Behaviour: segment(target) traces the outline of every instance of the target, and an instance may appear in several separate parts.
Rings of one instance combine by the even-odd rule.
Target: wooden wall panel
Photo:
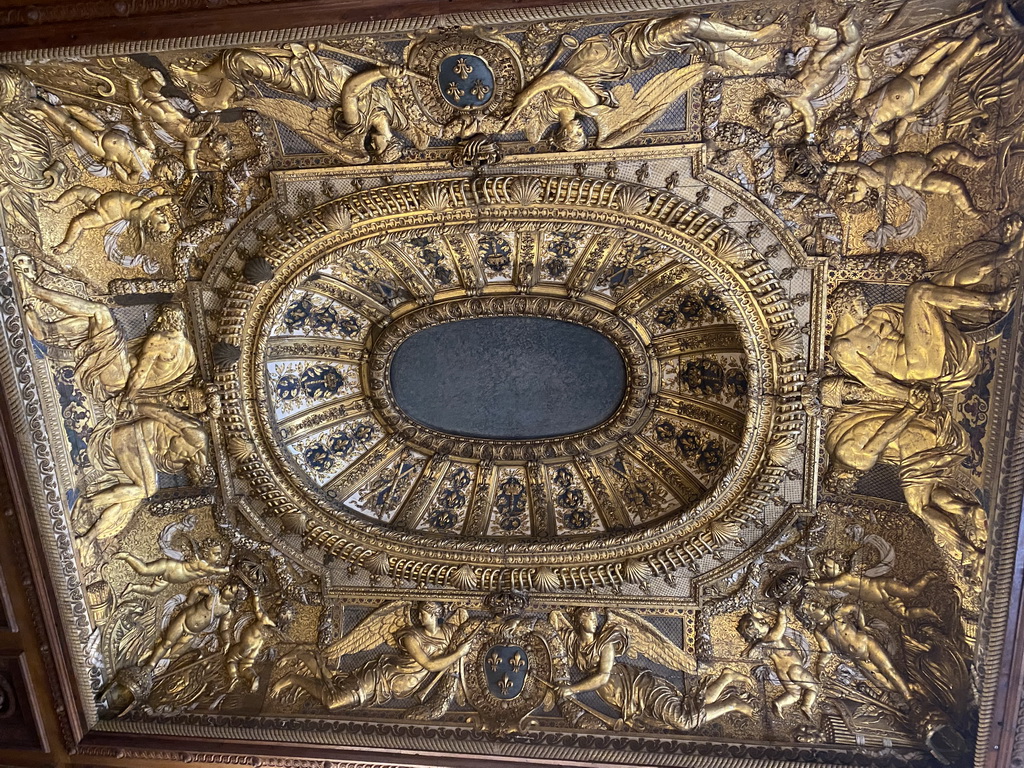
[[[43,49],[56,47],[268,30],[398,18],[434,16],[440,14],[502,9],[565,5],[565,0],[401,0],[397,2],[376,2],[372,0],[162,0],[100,0],[95,2],[0,3],[0,51]]]

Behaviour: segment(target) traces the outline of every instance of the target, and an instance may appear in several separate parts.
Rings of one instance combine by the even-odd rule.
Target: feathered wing
[[[47,178],[47,170],[53,167],[56,149],[54,143],[44,125],[27,114],[11,110],[0,116],[0,145],[5,150],[0,157],[0,176],[7,177],[7,180],[32,189],[41,189],[52,185],[52,179]]]
[[[910,11],[908,0],[869,0],[867,4],[871,10],[865,14],[865,19],[871,20],[874,33],[884,30],[899,28],[907,18],[906,12]]]
[[[172,148],[180,150],[183,146],[182,142],[172,136],[161,126],[155,122],[151,124],[151,131],[160,141]]]
[[[697,63],[657,75],[634,94],[633,87],[627,84],[620,85],[612,90],[612,95],[618,103],[617,107],[603,108],[593,116],[598,128],[597,146],[601,148],[611,148],[619,146],[634,138],[665,113],[672,103],[698,83],[707,71],[707,64]]]
[[[790,623],[785,631],[785,635],[795,641],[800,649],[801,657],[804,665],[809,665],[811,658],[811,646],[807,637],[804,632],[796,628],[797,625]]]
[[[649,623],[634,613],[622,611],[623,612],[609,612],[608,619],[626,630],[630,641],[627,654],[631,659],[641,655],[668,668],[694,673],[698,667],[694,656],[675,645],[671,640]]]
[[[137,660],[151,649],[159,631],[155,606],[151,600],[132,600],[119,605],[101,630],[100,649],[105,662],[114,666],[118,659]]]
[[[92,175],[98,177],[106,177],[111,175],[111,170],[109,167],[89,153],[77,143],[72,143],[72,146],[82,166]]]
[[[248,98],[239,104],[283,124],[303,139],[327,154],[346,156],[349,152],[342,144],[331,139],[336,134],[331,119],[332,110],[325,108],[313,108],[301,102],[280,98]]]
[[[1019,130],[1024,114],[1024,99],[1020,98],[1018,82],[1024,74],[1024,40],[1019,35],[1003,39],[994,50],[985,55],[977,56],[964,66],[956,83],[954,92],[950,99],[947,123],[951,128],[963,129],[976,117],[1000,118],[999,122],[1005,136],[1014,133],[1005,129],[1009,125]]]
[[[784,57],[784,62],[787,68],[792,72],[798,72],[803,66],[809,57],[813,50],[813,46],[807,45],[802,47],[794,53],[787,53]]]
[[[850,83],[851,79],[849,71],[845,70],[837,75],[821,93],[820,93],[810,102],[814,108],[819,110],[823,109],[839,98],[846,89]]]
[[[348,633],[325,649],[324,656],[330,665],[345,655],[371,650],[385,643],[394,648],[398,647],[397,633],[411,625],[410,601],[397,601],[388,604],[369,614]]]
[[[556,609],[549,612],[548,617],[548,621],[555,629],[565,645],[570,645],[572,640],[575,637],[576,631],[567,611]]]
[[[882,222],[876,230],[864,234],[864,240],[871,248],[882,250],[890,240],[900,240],[912,237],[918,233],[925,222],[927,214],[927,202],[921,194],[904,186],[898,185],[887,190],[905,203],[909,211],[908,218],[897,226],[884,220],[884,209],[880,210]],[[884,193],[878,200],[881,207],[884,202]]]
[[[951,104],[951,97],[950,92],[948,89],[938,97],[933,104],[927,111],[920,114],[911,124],[909,129],[911,133],[926,134],[939,126],[947,115]]]

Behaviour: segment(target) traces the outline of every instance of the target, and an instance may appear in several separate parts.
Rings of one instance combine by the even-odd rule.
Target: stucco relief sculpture
[[[731,690],[744,677],[728,669],[713,679],[705,679],[696,684],[689,694],[683,694],[668,681],[655,675],[651,671],[620,661],[618,657],[644,655],[669,668],[695,670],[695,662],[649,624],[634,616],[611,614],[603,617],[599,611],[583,608],[577,610],[571,620],[559,613],[552,614],[551,623],[565,632],[565,644],[574,663],[584,675],[578,682],[562,685],[559,690],[561,696],[569,698],[591,690],[616,710],[623,725],[630,728],[658,727],[684,731],[692,730],[707,722],[731,713],[749,716],[754,713],[748,702]]]
[[[399,601],[370,616],[344,637],[327,648],[323,660],[305,655],[296,658],[312,675],[288,674],[280,678],[273,686],[274,694],[280,696],[290,689],[297,689],[311,695],[330,711],[358,706],[362,707],[386,704],[393,699],[406,699],[424,689],[429,681],[433,685],[442,674],[455,674],[452,668],[469,653],[472,645],[466,638],[455,644],[454,639],[466,617],[464,613],[453,620],[443,623],[444,607],[436,602],[413,606]],[[382,655],[357,670],[330,678],[329,665],[341,656],[378,647],[383,642],[393,647],[394,652]]]
[[[0,300],[14,406],[24,410],[23,455],[38,458],[40,530],[54,531],[65,595],[82,597],[74,625],[102,729],[185,733],[197,723],[231,739],[299,740],[376,748],[381,737],[451,752],[515,742],[525,756],[561,761],[585,743],[597,761],[649,750],[661,762],[810,759],[831,765],[967,765],[985,711],[986,579],[1010,514],[996,503],[1020,296],[1024,29],[1013,7],[991,0],[976,8],[913,0],[897,8],[821,2],[626,12],[579,20],[550,9],[519,23],[496,17],[420,30],[338,28],[315,40],[238,38],[228,46],[14,60],[0,68]],[[477,343],[453,370],[402,370],[431,332],[443,339],[427,359]],[[514,387],[541,374],[555,377],[539,395]],[[547,406],[557,402],[560,416],[586,414],[560,433]],[[574,341],[556,354],[541,343],[563,334]]]
[[[883,461],[897,466],[909,509],[927,521],[941,546],[953,557],[976,569],[986,540],[985,512],[969,490],[957,486],[951,472],[969,449],[966,434],[943,404],[944,396],[970,386],[978,372],[979,360],[976,344],[965,331],[975,324],[992,322],[1010,307],[1017,275],[1016,256],[1021,251],[1022,224],[1016,216],[1005,223],[1004,243],[982,255],[966,259],[950,272],[942,272],[908,286],[904,304],[867,307],[863,295],[847,289],[835,304],[839,314],[832,336],[831,353],[842,372],[869,390],[867,397],[852,396],[860,402],[841,405],[829,424],[825,442],[833,460],[831,481],[849,487],[858,474]],[[840,402],[844,400],[842,380],[825,380]]]

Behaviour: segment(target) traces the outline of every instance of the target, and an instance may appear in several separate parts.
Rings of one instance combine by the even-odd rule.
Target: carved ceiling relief
[[[556,758],[585,740],[597,761],[657,753],[812,759],[827,764],[967,764],[986,683],[977,672],[998,441],[1021,255],[1024,28],[1013,10],[993,0],[974,10],[936,2],[724,8],[442,27],[414,33],[341,29],[322,39],[12,60],[0,70],[0,160],[7,396],[22,408],[24,455],[38,457],[37,514],[54,533],[50,559],[96,729],[402,748],[432,729],[434,749],[499,753],[513,736],[526,754]],[[529,336],[544,362],[507,363]]]

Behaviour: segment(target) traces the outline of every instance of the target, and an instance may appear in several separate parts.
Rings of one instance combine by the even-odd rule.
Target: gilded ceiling
[[[85,709],[96,731],[544,758],[725,767],[762,759],[834,765],[969,766],[999,671],[984,667],[991,623],[1005,620],[1005,550],[1020,513],[1004,504],[1005,418],[1019,324],[1019,275],[1024,243],[1024,19],[1001,1],[801,2],[776,6],[742,2],[670,9],[657,2],[336,27],[309,32],[7,55],[0,70],[0,312],[6,344],[2,369]]]

